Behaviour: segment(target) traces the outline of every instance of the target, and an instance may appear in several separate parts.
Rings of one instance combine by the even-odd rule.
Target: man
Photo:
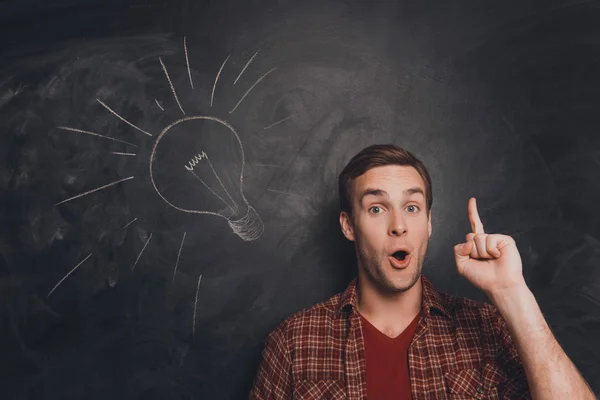
[[[268,337],[250,399],[472,399],[595,399],[591,389],[555,339],[523,277],[521,259],[514,240],[506,235],[485,233],[473,197],[468,201],[468,216],[473,230],[466,235],[466,242],[453,247],[458,273],[487,294],[494,306],[438,292],[421,272],[429,238],[432,232],[431,218],[432,192],[431,180],[423,164],[408,151],[393,145],[374,145],[364,149],[351,159],[339,176],[339,189],[341,206],[340,225],[346,238],[354,242],[358,263],[358,278],[353,280],[345,291],[324,302],[299,312],[282,322]]]

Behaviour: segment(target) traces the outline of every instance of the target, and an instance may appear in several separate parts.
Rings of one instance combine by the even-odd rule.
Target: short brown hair
[[[369,170],[376,167],[390,165],[410,166],[415,168],[425,183],[426,211],[431,210],[433,200],[431,179],[427,170],[423,163],[408,151],[398,146],[391,144],[384,144],[380,145],[372,145],[363,149],[351,159],[340,174],[338,180],[340,203],[341,210],[352,216],[352,180],[360,176]]]

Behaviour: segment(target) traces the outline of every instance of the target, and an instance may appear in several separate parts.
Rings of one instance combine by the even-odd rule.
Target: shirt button
[[[482,394],[484,391],[483,387],[479,387],[477,390],[477,393]]]

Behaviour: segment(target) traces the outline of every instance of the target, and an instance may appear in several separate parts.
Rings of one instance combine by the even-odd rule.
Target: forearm
[[[506,322],[524,367],[532,399],[562,399],[570,398],[583,400],[596,398],[583,377],[556,340],[542,314],[533,294],[525,284],[518,289],[498,293],[490,294],[489,297],[498,309]]]

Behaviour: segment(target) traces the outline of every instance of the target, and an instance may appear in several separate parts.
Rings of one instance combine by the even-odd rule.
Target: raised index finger
[[[471,227],[473,233],[485,233],[483,225],[479,216],[476,203],[476,199],[473,197],[469,199],[468,208],[468,214]]]

